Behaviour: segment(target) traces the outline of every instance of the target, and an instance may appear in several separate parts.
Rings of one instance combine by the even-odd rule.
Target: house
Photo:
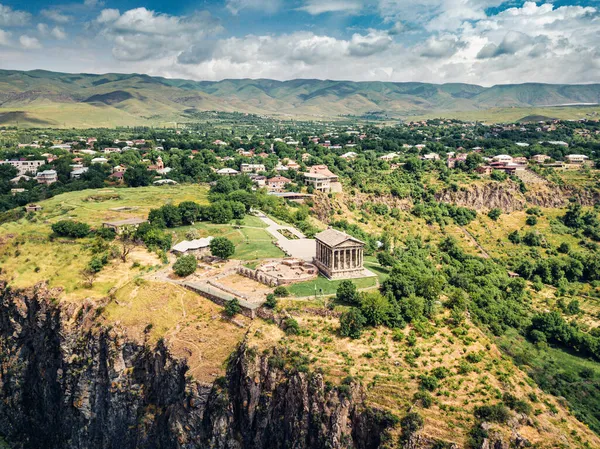
[[[226,168],[219,169],[216,173],[223,176],[235,176],[239,174],[240,173],[236,170],[231,168],[226,167]]]
[[[529,144],[527,143],[522,142],[518,142],[514,144],[520,147],[529,147]]]
[[[15,196],[20,193],[23,193],[28,190],[27,189],[21,188],[12,188],[10,191],[12,196]]]
[[[352,151],[345,153],[340,156],[340,158],[347,159],[354,159],[359,155],[355,152]]]
[[[389,161],[393,160],[394,159],[399,156],[395,153],[389,153],[385,155],[379,157],[380,160]]]
[[[32,204],[25,206],[26,213],[27,212],[37,212],[42,210],[42,207],[36,204]]]
[[[253,174],[250,174],[249,176],[252,181],[259,187],[265,187],[266,185],[267,180],[266,176]]]
[[[46,164],[46,160],[34,160],[30,161],[24,160],[4,160],[0,162],[0,164],[6,164],[11,165],[17,169],[19,175],[24,175],[28,173],[35,174],[42,165]]]
[[[32,179],[32,178],[26,175],[18,175],[18,176],[11,179],[10,182],[14,184],[18,184],[21,180],[28,181]]]
[[[422,156],[423,161],[424,160],[428,160],[435,161],[440,160],[440,158],[439,154],[435,153],[429,153]]]
[[[300,169],[300,166],[296,161],[292,160],[288,160],[286,166],[287,164],[288,169],[292,169],[296,170]]]
[[[582,164],[589,159],[589,157],[584,155],[578,154],[572,154],[565,156],[566,163],[567,162],[571,164]]]
[[[49,185],[53,183],[57,182],[57,172],[54,170],[45,170],[41,172],[37,172],[36,179],[38,183],[43,184]]]
[[[292,183],[291,182],[291,180],[285,177],[281,176],[276,176],[268,179],[266,183],[268,191],[280,191],[284,190],[286,184]]]
[[[122,165],[118,165],[114,167],[113,168],[113,173],[122,173],[126,172],[127,169],[126,166]]]
[[[98,158],[94,158],[91,160],[91,164],[104,164],[108,162],[108,159],[107,159],[103,157],[96,157]]]
[[[110,148],[105,148],[104,151],[105,154],[120,153],[122,152],[121,148],[117,147],[114,147]]]
[[[503,154],[495,156],[492,159],[497,162],[509,163],[513,162],[513,157],[509,155]]]
[[[336,175],[330,171],[327,165],[321,164],[323,165],[315,165],[311,167],[310,168],[309,173],[316,174],[320,174],[325,176],[329,178],[331,182],[338,182],[339,179],[337,175]]]
[[[303,153],[301,156],[301,160],[304,162],[306,162],[310,159],[311,155],[308,153]]]
[[[525,157],[514,157],[513,159],[513,163],[520,165],[528,165],[528,159]]]
[[[116,181],[119,181],[123,180],[125,172],[120,172],[120,171],[118,172],[113,172],[110,176],[109,174],[109,178],[111,178]]]
[[[278,172],[284,171],[288,171],[289,170],[288,166],[283,165],[280,161],[277,166],[273,169]]]
[[[488,176],[492,174],[493,169],[494,168],[488,165],[484,165],[476,168],[475,171],[479,174]]]
[[[199,239],[191,240],[185,240],[175,245],[171,250],[174,254],[181,255],[188,255],[190,254],[196,256],[196,258],[200,258],[205,255],[210,255],[210,243],[214,238],[210,236],[208,237]]]
[[[457,154],[453,154],[449,157],[448,158],[447,163],[447,167],[450,168],[455,168],[457,163],[463,163],[465,162],[467,158],[467,154],[465,153],[461,153]]]
[[[161,180],[154,181],[153,184],[156,185],[174,185],[178,184],[177,182],[171,179],[159,179]]]
[[[254,164],[242,163],[240,167],[240,171],[243,173],[261,172],[265,172],[266,170],[265,165],[263,164]]]
[[[330,179],[328,176],[318,173],[305,173],[304,178],[305,184],[313,187],[315,191],[326,192],[324,193],[330,192],[331,188],[331,184]]]
[[[114,230],[118,234],[122,233],[129,228],[134,230],[138,228],[140,224],[148,222],[148,220],[140,218],[129,218],[129,219],[113,221],[105,222],[101,225],[105,228],[110,228]]]
[[[543,154],[537,154],[533,156],[532,155],[531,159],[533,162],[541,164],[551,159],[551,157],[547,155]]]
[[[548,144],[553,145],[567,147],[569,146],[569,144],[563,141],[547,141]]]
[[[89,170],[89,167],[77,167],[79,168],[75,168],[71,171],[70,176],[71,179],[78,179]]]

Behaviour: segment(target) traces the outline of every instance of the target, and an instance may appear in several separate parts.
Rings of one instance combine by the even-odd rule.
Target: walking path
[[[309,239],[297,229],[291,226],[280,225],[260,211],[256,213],[258,218],[262,220],[267,226],[266,230],[276,239],[277,245],[285,252],[292,257],[311,262],[316,254],[316,241],[313,239]],[[281,230],[286,230],[297,237],[297,239],[289,239],[279,232]]]

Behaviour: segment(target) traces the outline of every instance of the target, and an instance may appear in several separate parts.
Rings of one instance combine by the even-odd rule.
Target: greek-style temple
[[[316,235],[316,254],[314,263],[325,276],[332,279],[360,277],[365,275],[365,271],[363,265],[364,257],[363,250],[365,243],[345,233],[330,228]]]

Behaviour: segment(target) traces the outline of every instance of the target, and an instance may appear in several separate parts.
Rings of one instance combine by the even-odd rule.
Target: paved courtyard
[[[316,254],[316,241],[313,239],[309,239],[294,227],[280,225],[259,211],[256,215],[268,226],[266,229],[269,233],[275,237],[280,248],[292,257],[311,262]],[[297,237],[299,239],[289,239],[279,232],[281,230],[286,230]]]

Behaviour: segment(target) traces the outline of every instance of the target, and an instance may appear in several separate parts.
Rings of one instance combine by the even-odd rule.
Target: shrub
[[[239,301],[235,298],[233,298],[233,299],[227,302],[224,308],[224,311],[227,316],[232,317],[236,315],[241,312],[241,307]]]
[[[526,220],[526,224],[530,226],[534,226],[536,225],[538,221],[536,216],[534,215],[529,215]]]
[[[196,271],[197,267],[197,261],[195,255],[184,255],[177,260],[173,266],[173,270],[178,276],[183,277],[188,276],[192,274]]]
[[[438,380],[436,377],[425,375],[424,374],[420,376],[420,388],[423,390],[432,391],[436,390],[439,384]]]
[[[80,238],[86,237],[90,232],[90,227],[85,223],[69,220],[62,220],[51,225],[52,230],[55,234],[63,237]]]
[[[409,440],[412,436],[422,428],[424,424],[423,418],[417,413],[413,412],[409,412],[400,422],[402,431],[400,439],[401,439],[401,442],[405,442]]]
[[[279,286],[274,289],[273,294],[277,297],[285,297],[289,295],[289,293],[286,287],[282,286]]]
[[[487,405],[479,406],[475,408],[474,413],[475,417],[483,421],[502,423],[506,423],[510,417],[509,412],[506,406],[502,404],[496,404],[494,405]]]
[[[216,237],[210,242],[210,246],[211,254],[216,257],[223,259],[227,259],[233,255],[235,251],[235,246],[230,240],[225,237]]]
[[[114,240],[116,236],[116,234],[115,230],[111,228],[102,227],[96,230],[96,235],[101,238],[105,240]]]
[[[295,319],[291,318],[287,318],[284,322],[284,325],[285,333],[289,335],[298,335],[300,332],[300,328],[299,324]]]
[[[502,213],[501,209],[497,208],[492,208],[488,213],[488,217],[495,221],[497,221],[499,217],[500,217]]]
[[[414,394],[414,400],[416,401],[420,401],[423,408],[430,408],[433,403],[433,398],[431,394],[429,392],[425,391],[419,391]]]
[[[272,309],[276,308],[277,304],[277,300],[275,295],[273,293],[269,293],[266,298],[265,305],[267,307],[271,309]]]

